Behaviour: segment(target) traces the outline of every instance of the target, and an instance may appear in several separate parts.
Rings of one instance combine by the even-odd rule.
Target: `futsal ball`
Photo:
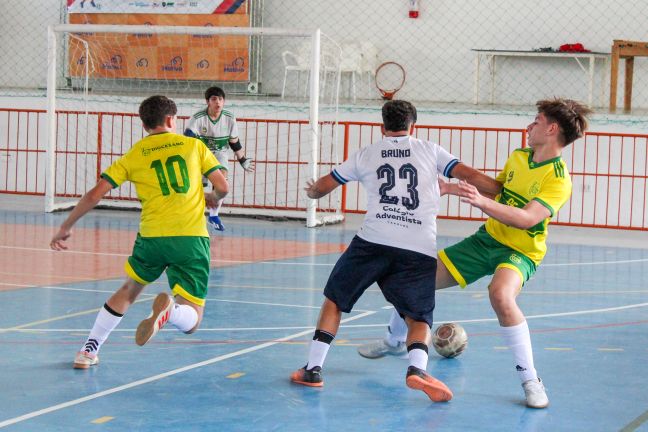
[[[467,334],[464,328],[460,325],[456,323],[444,323],[437,327],[432,336],[432,344],[439,355],[448,358],[452,358],[458,356],[466,349],[468,342]]]

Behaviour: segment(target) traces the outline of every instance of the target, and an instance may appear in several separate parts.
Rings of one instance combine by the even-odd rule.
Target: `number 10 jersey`
[[[436,220],[440,204],[440,194],[438,184],[438,174],[449,177],[453,167],[459,162],[457,158],[435,143],[418,139],[410,136],[386,137],[381,141],[364,148],[359,151],[333,170],[331,174],[341,185],[351,181],[358,181],[364,186],[367,196],[367,212],[358,236],[369,242],[405,249],[425,254],[436,258]]]
[[[116,188],[126,181],[133,183],[142,206],[142,211],[139,232],[142,237],[197,236],[208,237],[204,215],[205,201],[202,183],[202,177],[221,167],[219,162],[201,140],[172,133],[162,133],[150,135],[135,143],[127,153],[113,163],[101,176]]]

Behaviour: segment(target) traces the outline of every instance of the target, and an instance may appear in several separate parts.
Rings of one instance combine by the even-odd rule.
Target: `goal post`
[[[206,88],[215,85],[224,88],[226,95],[225,110],[231,111],[237,120],[239,132],[247,157],[256,160],[257,171],[246,174],[233,159],[229,164],[230,193],[224,202],[223,212],[283,218],[303,218],[309,227],[342,221],[340,188],[320,202],[307,198],[303,188],[308,179],[316,179],[340,162],[337,123],[340,52],[339,45],[318,30],[268,28],[67,24],[48,26],[47,117],[45,212],[71,208],[84,193],[96,184],[100,173],[145,135],[137,116],[138,105],[145,97],[162,93],[175,100],[178,107],[178,133],[182,133],[191,115],[206,106],[203,95]],[[139,204],[133,187],[123,186],[107,195],[100,205],[110,207],[135,207]],[[286,52],[303,54],[298,69],[281,59]],[[300,82],[305,77],[307,82],[304,93],[300,92]],[[287,75],[296,69],[297,75]]]

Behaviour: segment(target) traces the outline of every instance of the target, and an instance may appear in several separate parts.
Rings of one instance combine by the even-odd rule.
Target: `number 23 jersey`
[[[452,168],[460,161],[435,143],[418,139],[410,136],[401,137],[386,137],[381,141],[362,149],[333,170],[331,174],[340,184],[345,184],[349,181],[359,181],[365,188],[367,195],[367,212],[358,236],[369,242],[415,251],[436,258],[436,217],[439,211],[440,197],[438,182],[439,173],[449,178]]]
[[[138,197],[142,205],[142,211],[139,232],[142,237],[197,236],[208,237],[204,216],[205,201],[202,183],[202,174],[207,175],[220,167],[220,163],[201,140],[173,133],[162,133],[150,135],[135,143],[127,153],[112,164],[101,176],[116,188],[126,181],[131,181],[135,186]]]

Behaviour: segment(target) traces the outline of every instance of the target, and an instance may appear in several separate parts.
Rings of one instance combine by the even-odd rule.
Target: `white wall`
[[[419,101],[472,103],[474,61],[473,48],[492,49],[528,49],[559,46],[564,43],[582,42],[590,50],[609,52],[613,39],[648,40],[645,18],[648,14],[648,3],[642,0],[543,0],[496,0],[488,1],[420,0],[421,10],[419,19],[407,18],[407,0],[265,0],[263,4],[263,25],[270,27],[311,28],[320,27],[324,33],[337,41],[371,41],[379,48],[381,60],[393,60],[403,64],[408,73],[406,85],[397,97]],[[46,66],[46,25],[58,23],[65,6],[65,0],[1,0],[0,8],[0,45],[3,59],[0,63],[0,87],[44,87]],[[554,95],[562,95],[583,100],[587,98],[586,75],[575,62],[538,59],[500,61],[496,89],[497,101],[503,104],[529,105],[538,99]],[[635,64],[633,107],[648,108],[648,59],[638,58]],[[279,53],[268,50],[273,54],[264,57],[264,91],[280,92],[283,74],[283,67]],[[608,98],[608,69],[600,66],[596,70],[595,95],[603,88],[605,106]],[[378,96],[372,83],[363,82],[358,89],[359,97],[374,99]],[[482,100],[487,96],[487,79],[480,89]]]
[[[1,0],[0,8],[0,87],[32,88],[45,86],[47,63],[47,34],[46,29],[49,24],[58,24],[63,0],[40,0],[36,1],[20,0]]]

